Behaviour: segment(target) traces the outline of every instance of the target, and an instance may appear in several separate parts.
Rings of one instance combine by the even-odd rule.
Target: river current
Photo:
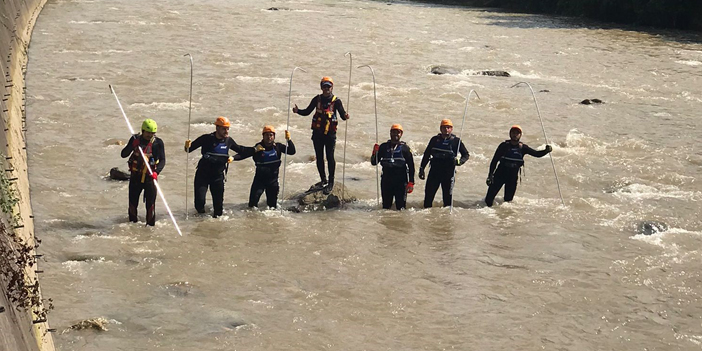
[[[393,2],[310,0],[272,1],[179,0],[157,1],[48,0],[33,33],[27,77],[27,135],[32,203],[40,245],[43,292],[56,306],[49,316],[58,350],[588,350],[699,350],[702,346],[700,182],[695,181],[702,164],[698,123],[702,104],[702,42],[698,36],[675,32],[650,32],[604,27],[562,18]],[[254,168],[250,160],[233,163],[228,172],[223,218],[196,216],[192,206],[192,180],[199,153],[184,154],[182,141],[213,131],[212,121],[221,114],[232,119],[230,134],[239,144],[254,145],[264,123],[285,130],[291,71],[297,66],[290,100],[304,108],[319,90],[320,77],[330,76],[352,119],[339,127],[337,178],[360,200],[339,210],[301,212],[246,209]],[[432,209],[421,209],[425,182],[419,180],[403,212],[377,210],[376,173],[368,160],[376,135],[372,75],[365,63],[375,69],[380,142],[388,139],[390,124],[401,123],[417,164],[429,139],[438,132],[440,119],[451,118],[470,152],[470,161],[458,168],[454,211],[439,206],[440,191]],[[126,141],[130,132],[107,85],[113,85],[135,129],[145,117],[157,120],[168,163],[158,179],[184,235],[179,237],[159,198],[156,227],[127,223],[127,183],[108,180],[111,167],[127,168],[114,139]],[[529,158],[514,201],[487,208],[482,201],[490,159],[512,124],[522,125],[524,143],[541,150],[547,143],[528,87],[510,87],[525,80],[534,88],[566,205],[562,207],[550,158]],[[290,130],[299,152],[287,160],[285,198],[318,182],[307,116],[290,115]],[[90,318],[105,318],[108,331],[72,330],[71,325]],[[666,230],[649,236],[636,232],[642,222],[665,222]],[[194,57],[193,111],[188,125],[190,65],[186,53]],[[472,98],[461,129],[465,98],[474,89],[481,99]],[[430,69],[440,65],[455,70],[454,74],[434,75]],[[510,78],[479,75],[488,70],[509,72]],[[582,105],[583,99],[601,99],[603,104]],[[351,51],[354,65],[349,86],[349,56]]]

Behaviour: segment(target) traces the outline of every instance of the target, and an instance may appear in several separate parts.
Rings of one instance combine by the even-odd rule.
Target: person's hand
[[[342,119],[347,120],[350,118],[348,114],[345,114],[344,118]]]
[[[265,148],[260,144],[256,144],[255,147],[254,146],[256,152],[260,152],[265,150]]]
[[[463,164],[461,163],[459,158],[455,158],[455,164],[456,166],[460,166]]]
[[[374,143],[372,155],[375,156],[379,149],[379,144],[376,143],[375,145]]]
[[[552,148],[550,145],[546,145],[545,150],[546,148],[547,153],[551,153],[553,149]]]
[[[158,180],[158,173],[154,172],[152,172],[151,176],[153,180]]]
[[[494,181],[493,176],[488,176],[486,180],[486,184],[487,186],[491,186],[492,185]]]
[[[192,143],[190,139],[189,139],[185,141],[184,147],[184,151],[187,152],[188,152],[190,147],[191,147],[191,143]]]
[[[134,135],[134,139],[132,141],[131,145],[133,149],[135,149],[139,146],[140,142],[139,139],[140,139],[138,135]]]
[[[424,168],[420,168],[419,170],[419,174],[418,175],[421,180],[424,180],[425,178],[425,173]]]
[[[289,141],[291,138],[290,132],[287,130],[285,130],[285,139]]]
[[[298,113],[299,110],[297,105],[295,104],[293,108],[293,113]]]
[[[230,163],[235,159],[231,156],[229,156],[227,160],[227,163]]]
[[[412,193],[414,189],[414,183],[412,182],[408,182],[406,189],[408,194]]]

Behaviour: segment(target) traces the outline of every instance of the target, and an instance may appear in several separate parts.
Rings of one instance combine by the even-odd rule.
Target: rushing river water
[[[358,1],[224,1],[64,1],[50,0],[40,16],[32,38],[28,74],[28,147],[32,202],[43,261],[43,291],[56,305],[50,316],[59,350],[569,350],[699,350],[702,346],[701,220],[702,185],[696,179],[702,165],[698,123],[702,104],[702,46],[699,38],[677,33],[651,34],[583,25],[566,19],[450,7]],[[297,65],[291,99],[303,108],[319,90],[319,78],[328,74],[336,80],[335,91],[349,110],[345,184],[361,200],[341,210],[296,213],[245,209],[254,168],[250,160],[231,164],[226,185],[224,217],[214,219],[191,214],[186,221],[186,195],[192,203],[192,179],[199,152],[191,154],[186,188],[186,155],[181,149],[188,132],[189,61],[183,54],[191,53],[195,61],[191,138],[213,131],[212,121],[221,114],[232,119],[231,136],[241,144],[254,145],[264,123],[285,129],[290,72]],[[349,60],[344,54],[351,51],[354,65],[370,64],[376,73],[380,141],[387,140],[390,124],[401,122],[417,163],[430,137],[438,132],[440,119],[452,118],[459,133],[466,94],[474,88],[482,99],[471,98],[463,135],[472,158],[458,171],[453,214],[446,208],[421,209],[425,183],[419,180],[404,212],[377,210],[375,170],[367,160],[376,137],[372,77],[368,68],[353,68],[349,99]],[[158,199],[156,228],[127,223],[127,184],[105,177],[111,167],[127,168],[113,139],[127,140],[129,131],[107,84],[113,84],[135,129],[145,117],[155,118],[166,147],[167,165],[158,179],[184,233],[180,238]],[[522,80],[535,88],[565,201],[562,207],[549,158],[529,158],[515,201],[488,208],[482,203],[490,157],[513,123],[524,127],[523,141],[538,150],[546,144],[530,92],[526,87],[509,88]],[[306,190],[317,178],[307,117],[291,115],[290,128],[299,153],[288,158],[286,196]],[[105,317],[109,331],[67,330],[81,319]],[[635,232],[641,221],[665,222],[668,230],[648,236]],[[436,64],[454,68],[458,74],[434,75],[429,72]],[[342,174],[343,124],[337,149],[339,183]],[[511,78],[476,75],[483,70],[505,70]],[[581,105],[585,99],[602,99],[605,104]]]

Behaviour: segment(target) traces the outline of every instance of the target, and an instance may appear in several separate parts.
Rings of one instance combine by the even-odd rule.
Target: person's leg
[[[381,185],[382,209],[390,209],[392,205],[393,198],[393,194],[392,183],[385,175],[381,179]]]
[[[157,188],[153,181],[147,181],[144,185],[144,193],[146,205],[146,221],[147,225],[151,226],[155,226],[155,205],[157,193]]]
[[[326,153],[328,170],[329,178],[329,184],[333,185],[335,178],[335,169],[336,167],[335,156],[336,135],[325,135],[325,149]]]
[[[279,184],[277,179],[272,182],[268,183],[265,188],[267,203],[268,207],[272,208],[276,208],[277,206],[277,200],[279,192]]]
[[[255,178],[254,179],[254,180],[251,186],[251,187],[248,206],[251,207],[257,207],[260,199],[265,189],[265,186],[259,181]]]
[[[486,196],[485,201],[488,207],[490,207],[494,204],[494,199],[501,189],[505,182],[504,175],[498,170],[493,177],[493,182],[488,188]]]
[[[208,183],[207,176],[201,172],[199,169],[196,173],[194,180],[194,206],[198,213],[205,213],[205,207],[206,195],[208,187]]]
[[[130,177],[128,201],[129,205],[128,212],[129,221],[134,222],[138,222],[137,211],[139,202],[139,198],[142,190],[142,186],[140,182],[140,177]]]
[[[212,181],[209,186],[210,188],[210,193],[212,198],[213,208],[213,217],[216,218],[222,215],[223,211],[223,205],[224,189],[225,185],[223,176]]]
[[[518,172],[514,172],[514,174],[510,174],[510,176],[506,179],[505,184],[504,198],[505,202],[509,202],[512,201],[516,192],[518,180]]]
[[[434,198],[440,184],[440,180],[438,172],[435,171],[434,168],[431,168],[428,175],[426,179],[425,191],[424,204],[424,208],[428,208],[432,207]]]
[[[444,207],[451,205],[453,188],[454,172],[453,170],[446,170],[442,176],[441,182],[442,194],[443,203]]]
[[[324,140],[320,137],[313,134],[312,138],[314,150],[315,151],[316,163],[317,168],[322,184],[325,184],[327,181],[327,179],[324,167]]]
[[[406,179],[398,178],[396,180],[395,178],[394,192],[396,209],[399,210],[406,208],[406,201],[407,195],[406,188],[407,186]]]

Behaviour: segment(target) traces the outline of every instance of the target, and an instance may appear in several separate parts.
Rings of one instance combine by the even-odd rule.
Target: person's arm
[[[239,145],[230,137],[228,137],[228,143],[229,148],[237,153],[241,153],[244,147],[240,145]]]
[[[459,165],[463,165],[469,158],[470,155],[463,142],[459,139],[459,150],[461,157],[459,161]]]
[[[415,179],[414,177],[415,175],[415,167],[413,157],[411,150],[409,146],[405,144],[403,148],[402,154],[406,161],[406,163],[408,167],[409,178],[409,182],[414,183]]]
[[[307,116],[315,110],[317,105],[318,100],[321,96],[317,95],[310,102],[310,103],[306,109],[300,110],[298,108],[297,114],[304,116]]]
[[[420,165],[420,169],[424,169],[428,163],[430,158],[430,154],[432,149],[435,142],[436,137],[432,137],[429,142],[424,152]]]
[[[380,155],[384,154],[386,149],[389,145],[387,143],[383,143],[379,145],[378,150],[372,153],[370,161],[373,166],[377,165],[379,161]]]
[[[194,140],[191,144],[188,151],[189,153],[199,148],[204,144],[204,140],[210,135],[208,134],[204,134],[206,135],[202,135]]]
[[[551,152],[552,148],[548,144],[544,150],[538,150],[538,151],[531,148],[525,144],[522,144],[522,150],[524,154],[527,154],[535,157],[540,158],[546,155]]]
[[[239,146],[240,150],[237,154],[233,156],[233,160],[236,161],[244,160],[245,159],[251,157],[255,154],[257,148],[253,147]]]
[[[279,149],[281,153],[285,153],[289,155],[294,155],[296,152],[295,146],[292,140],[288,140],[288,143],[287,148],[286,150],[286,145],[281,143],[277,143],[279,147],[278,149]]]
[[[125,146],[122,150],[121,152],[121,156],[122,158],[126,158],[130,156],[134,150],[135,144],[139,141],[137,140],[138,136],[139,135],[132,135]]]
[[[343,104],[341,100],[337,98],[337,100],[335,100],[335,109],[339,114],[342,120],[347,120],[349,117],[346,112],[343,106]]]
[[[153,153],[154,156],[157,161],[154,172],[160,174],[164,168],[166,164],[165,148],[162,140],[158,138],[158,142],[154,142],[152,146],[154,148]]]
[[[497,148],[491,161],[490,166],[488,177],[488,179],[492,177],[499,161],[505,155],[506,149],[509,146],[504,142],[497,147]]]

